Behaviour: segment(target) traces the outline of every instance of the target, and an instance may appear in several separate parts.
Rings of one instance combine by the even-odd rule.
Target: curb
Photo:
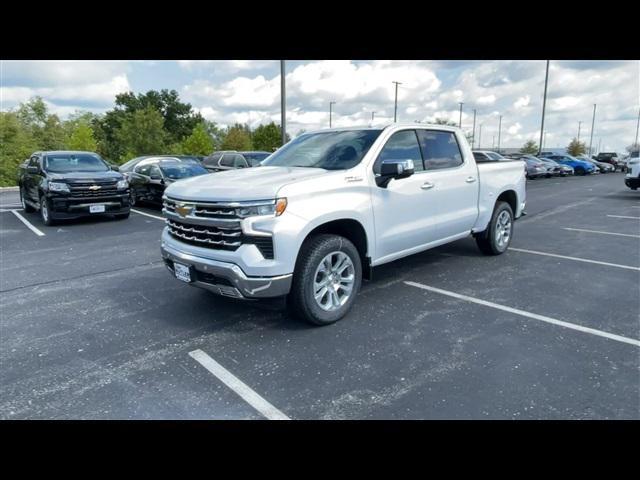
[[[13,187],[0,187],[0,192],[3,191],[19,191],[19,187],[15,186],[11,186]]]

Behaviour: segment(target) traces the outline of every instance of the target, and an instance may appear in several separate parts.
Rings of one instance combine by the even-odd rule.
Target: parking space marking
[[[131,208],[131,211],[145,216],[164,221],[166,219],[163,217],[154,215]]]
[[[606,215],[609,217],[614,218],[631,219],[640,220],[640,217],[629,216],[615,215]]]
[[[45,234],[34,226],[20,214],[15,210],[10,210],[15,216],[33,232],[37,235],[40,236],[45,236]]]
[[[629,344],[640,347],[640,340],[630,338],[591,328],[541,315],[502,305],[461,294],[425,285],[420,283],[409,281],[403,281],[407,285],[466,301],[493,308],[511,313],[533,319],[594,335]]]
[[[291,419],[271,404],[243,382],[200,349],[189,352],[189,355],[197,361],[210,372],[237,394],[257,411],[269,420],[289,420]]]
[[[636,267],[632,266],[617,264],[599,261],[580,258],[567,256],[556,254],[550,253],[517,248],[509,247],[509,251],[513,251],[533,254],[553,257],[588,263],[614,267],[619,268],[627,269],[636,271],[640,271],[640,267]]]
[[[629,237],[636,238],[640,238],[640,235],[626,234],[610,232],[599,231],[586,229],[573,228],[565,227],[564,230],[583,232],[601,234],[619,236]]]

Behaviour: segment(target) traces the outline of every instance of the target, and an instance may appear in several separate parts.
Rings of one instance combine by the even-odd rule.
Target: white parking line
[[[166,219],[163,217],[154,215],[143,212],[132,208],[130,210],[141,215],[164,221]]]
[[[34,226],[29,222],[20,214],[15,210],[10,210],[12,213],[34,233],[39,236],[45,236],[45,234]]]
[[[472,297],[441,289],[410,281],[404,281],[405,284],[444,295],[482,305],[511,313],[533,319],[598,336],[640,347],[640,340],[630,338],[595,329],[556,319],[542,315],[532,313]]]
[[[553,257],[588,263],[614,267],[638,271],[640,271],[640,267],[637,267],[625,265],[611,263],[593,260],[579,258],[550,253],[510,247],[509,246],[509,251],[513,251],[533,254]]]
[[[607,215],[608,217],[615,218],[629,219],[633,219],[640,220],[640,217],[631,216],[613,215]]]
[[[211,373],[231,389],[256,410],[269,420],[289,420],[291,419],[275,407],[226,369],[218,363],[203,351],[198,349],[188,353],[189,355],[197,361]]]
[[[626,234],[610,232],[599,231],[586,229],[573,228],[565,227],[564,230],[583,232],[601,234],[619,236],[629,237],[636,238],[640,238],[640,235]]]

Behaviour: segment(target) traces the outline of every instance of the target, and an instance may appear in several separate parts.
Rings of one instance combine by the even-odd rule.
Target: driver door
[[[148,185],[150,200],[155,203],[162,203],[162,198],[165,188],[165,180],[160,168],[156,165],[152,165],[150,169],[149,175],[150,179]]]
[[[438,201],[424,170],[423,160],[416,131],[412,129],[395,132],[387,141],[374,164],[374,174],[378,173],[383,160],[392,161],[414,160],[415,173],[407,178],[390,181],[386,188],[372,185],[372,199],[376,238],[376,257],[374,264],[383,263],[419,251],[426,245],[439,239],[439,233],[437,228],[438,218]]]

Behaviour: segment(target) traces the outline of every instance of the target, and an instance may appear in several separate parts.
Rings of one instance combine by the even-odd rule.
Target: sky
[[[440,117],[459,122],[459,102],[463,102],[462,126],[465,131],[472,132],[474,108],[476,112],[476,137],[483,149],[497,146],[500,114],[502,118],[500,147],[520,147],[528,140],[539,141],[546,61],[360,61],[331,60],[327,61],[286,61],[287,132],[294,138],[301,130],[309,131],[329,127],[329,102],[333,102],[333,127],[368,126],[374,113],[373,126],[393,122],[395,81],[402,82],[398,89],[398,120],[402,122],[428,122]],[[80,109],[99,113],[112,109],[116,93],[128,91],[143,93],[149,90],[173,89],[206,118],[224,126],[238,122],[255,126],[272,121],[280,124],[280,65],[279,60],[191,61],[2,61],[0,67],[0,110],[7,111],[37,94],[43,98],[52,112],[64,118]],[[594,104],[597,104],[593,140],[594,151],[601,144],[601,151],[622,151],[635,140],[640,103],[640,61],[562,61],[552,60],[550,66],[545,125],[545,148],[565,147],[580,132],[580,139],[589,144]]]

